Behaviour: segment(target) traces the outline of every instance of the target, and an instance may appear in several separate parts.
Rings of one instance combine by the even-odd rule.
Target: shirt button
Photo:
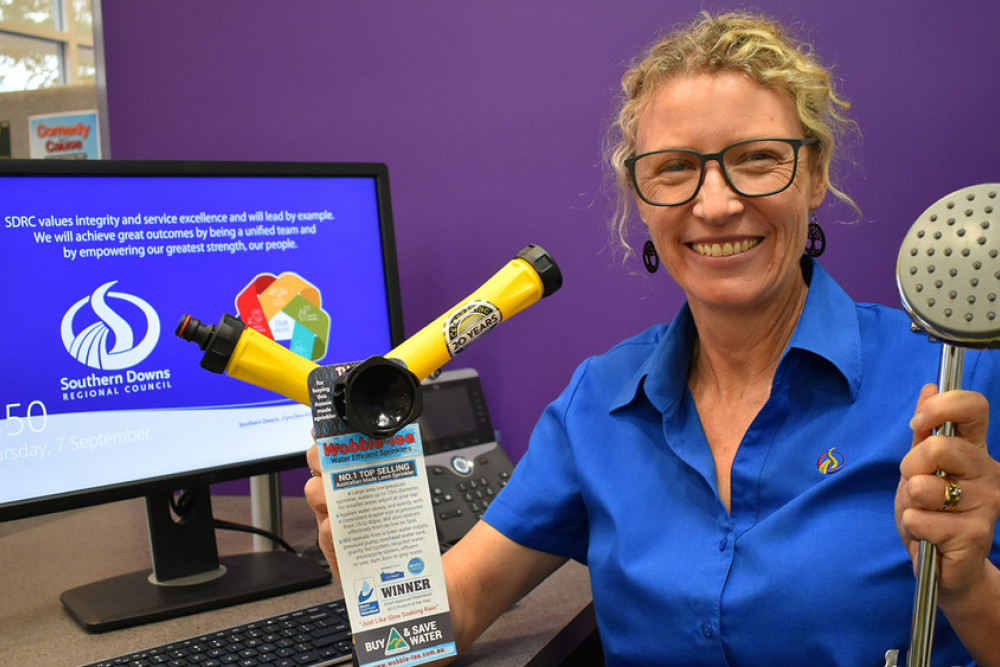
[[[701,631],[703,635],[706,639],[712,639],[714,635],[713,628],[709,622],[705,622],[701,627]]]
[[[719,550],[720,552],[725,551],[728,541],[728,536],[723,536],[719,543]]]

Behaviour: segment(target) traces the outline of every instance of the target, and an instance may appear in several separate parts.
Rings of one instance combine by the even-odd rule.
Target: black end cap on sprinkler
[[[225,314],[218,325],[206,325],[188,315],[183,316],[177,326],[175,334],[184,340],[196,343],[205,353],[200,363],[202,368],[219,374],[223,373],[238,342],[243,333],[245,326],[241,320],[229,314]]]
[[[542,298],[546,297],[559,289],[563,283],[561,271],[552,257],[541,246],[530,244],[520,251],[516,257],[526,260],[537,272],[542,282],[543,288]]]
[[[374,356],[360,363],[335,381],[333,387],[333,404],[338,415],[351,429],[372,437],[387,438],[418,418],[422,412],[422,396],[420,383],[416,376],[396,361],[379,356]]]

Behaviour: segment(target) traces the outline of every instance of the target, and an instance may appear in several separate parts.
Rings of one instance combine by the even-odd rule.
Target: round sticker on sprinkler
[[[453,357],[485,333],[500,323],[502,319],[502,315],[498,307],[486,301],[472,301],[456,310],[444,321],[444,335],[449,354]]]

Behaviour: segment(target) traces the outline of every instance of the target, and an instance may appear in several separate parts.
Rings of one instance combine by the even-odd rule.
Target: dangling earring
[[[825,251],[825,235],[821,227],[817,221],[817,215],[814,209],[810,216],[810,220],[808,226],[808,243],[805,250],[806,254],[812,257],[819,257]]]
[[[656,272],[659,266],[660,261],[654,245],[651,240],[646,240],[643,246],[642,255],[643,264],[648,272],[652,274]]]

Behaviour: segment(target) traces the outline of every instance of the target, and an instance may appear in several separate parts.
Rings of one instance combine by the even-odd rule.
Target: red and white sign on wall
[[[92,110],[41,115],[29,117],[30,158],[87,159],[101,159],[97,111]]]

